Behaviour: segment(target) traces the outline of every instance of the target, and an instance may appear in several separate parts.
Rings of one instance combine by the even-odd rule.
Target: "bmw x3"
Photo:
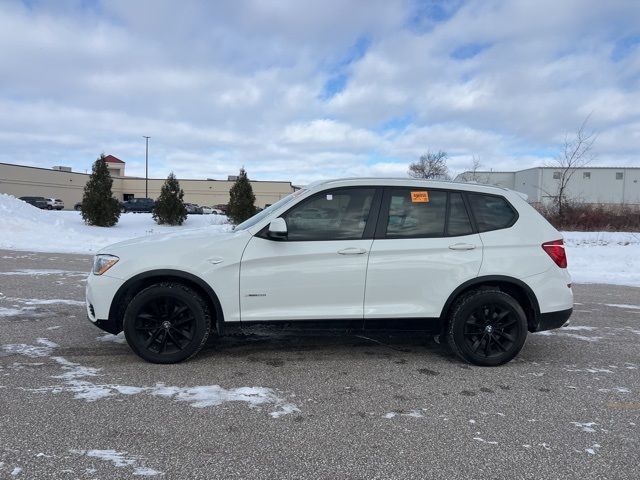
[[[558,328],[567,322],[572,312],[573,298],[562,236],[518,192],[484,185],[404,179],[334,179],[299,189],[227,232],[205,228],[129,240],[106,247],[96,255],[85,293],[89,321],[113,335],[123,331],[130,348],[147,362],[174,363],[195,356],[211,335],[222,336],[227,329],[266,323],[311,328],[358,330],[398,329],[439,334],[460,358],[477,365],[494,366],[508,362],[522,350],[528,333]]]

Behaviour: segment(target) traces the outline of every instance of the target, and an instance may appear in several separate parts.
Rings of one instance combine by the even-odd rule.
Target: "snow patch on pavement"
[[[4,352],[7,354],[17,354],[26,356],[31,358],[44,357],[48,357],[53,353],[53,349],[59,345],[55,344],[55,343],[43,338],[39,338],[38,341],[42,346],[36,346],[24,344],[8,344],[0,346],[0,352]]]
[[[58,345],[44,338],[39,338],[38,342],[41,346],[35,346],[23,344],[5,345],[0,346],[0,352],[24,355],[30,357],[49,357],[59,365],[64,372],[51,378],[62,380],[63,384],[30,389],[26,389],[38,393],[72,393],[76,399],[92,402],[119,395],[132,395],[143,394],[171,399],[175,401],[188,403],[191,407],[200,408],[218,406],[227,402],[245,402],[250,408],[261,407],[271,407],[269,415],[274,418],[301,411],[297,406],[278,395],[273,389],[265,387],[241,387],[233,389],[226,389],[218,385],[184,387],[170,386],[160,383],[153,386],[133,386],[113,384],[98,384],[86,379],[100,376],[101,368],[88,367],[70,361],[60,356],[53,356],[53,351]]]
[[[387,413],[382,417],[386,419],[391,419],[397,416],[401,416],[417,418],[424,418],[425,416],[424,409],[420,410],[415,409],[407,412],[397,412],[395,411]]]
[[[593,428],[593,427],[597,425],[597,423],[593,422],[587,422],[583,423],[577,422],[571,422],[571,424],[579,428],[584,432],[589,433],[593,433],[597,431]]]
[[[101,342],[108,342],[120,344],[125,344],[126,340],[123,332],[121,332],[117,335],[109,334],[109,333],[96,337],[96,341],[97,340]]]
[[[52,275],[75,276],[79,276],[86,277],[88,274],[88,272],[75,271],[68,270],[54,269],[20,269],[13,271],[8,271],[0,272],[0,276],[45,276]]]
[[[12,308],[0,307],[0,317],[9,317],[20,316],[32,313],[35,309],[35,307]]]
[[[620,308],[625,309],[634,309],[640,310],[640,306],[636,305],[622,304],[605,304],[605,306],[612,307]]]
[[[163,475],[163,473],[141,465],[141,457],[137,456],[129,455],[128,452],[119,452],[115,450],[74,450],[70,450],[71,453],[98,459],[109,462],[118,468],[128,467],[133,469],[133,475],[140,476],[150,476]]]

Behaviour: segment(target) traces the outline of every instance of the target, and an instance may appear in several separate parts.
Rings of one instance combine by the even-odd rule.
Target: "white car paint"
[[[89,275],[87,289],[87,304],[92,305],[96,315],[90,315],[90,320],[107,319],[114,295],[127,279],[156,270],[171,270],[185,272],[207,283],[219,299],[225,323],[248,321],[328,319],[362,319],[440,316],[447,301],[458,286],[479,276],[496,275],[514,278],[529,286],[535,295],[541,312],[551,312],[573,308],[573,300],[568,272],[556,266],[541,247],[542,243],[563,237],[516,193],[505,189],[483,185],[403,179],[368,178],[336,180],[316,183],[271,206],[234,231],[218,234],[205,228],[199,231],[145,237],[111,245],[98,253],[118,256],[120,261],[103,275]],[[503,196],[518,210],[519,217],[514,226],[495,231],[458,237],[434,238],[282,242],[255,236],[273,220],[311,195],[330,189],[354,186],[387,187],[409,187],[486,193]],[[461,243],[463,248],[450,248]]]

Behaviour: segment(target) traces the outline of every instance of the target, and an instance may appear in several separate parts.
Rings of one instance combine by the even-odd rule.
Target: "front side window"
[[[386,238],[444,237],[445,227],[447,193],[442,191],[430,191],[417,189],[394,189],[390,191],[389,215],[387,220],[386,233]]]
[[[505,198],[493,195],[477,194],[470,194],[469,199],[472,211],[477,223],[478,231],[482,232],[510,227],[514,222],[516,218],[516,214]]]
[[[340,240],[350,240],[363,238],[364,233],[375,192],[375,188],[345,188],[321,192],[300,203],[282,215],[286,222],[288,231],[287,240],[292,241]]]

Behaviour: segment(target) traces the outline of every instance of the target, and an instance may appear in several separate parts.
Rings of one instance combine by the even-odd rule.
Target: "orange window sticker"
[[[429,201],[429,196],[427,191],[411,191],[411,199],[412,203],[428,203]]]

